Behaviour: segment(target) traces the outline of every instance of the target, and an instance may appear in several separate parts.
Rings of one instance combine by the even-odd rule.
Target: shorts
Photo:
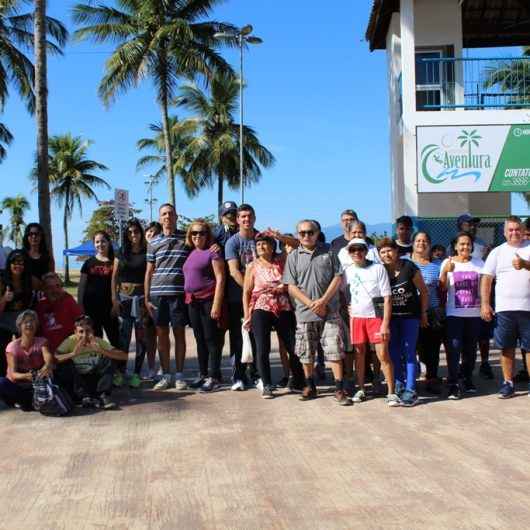
[[[170,325],[174,328],[179,327],[183,327],[189,324],[188,314],[188,310],[184,300],[184,295],[178,295],[176,296],[154,296],[150,298],[150,302],[155,306],[154,314],[153,318],[155,326],[162,327],[166,327]]]
[[[480,332],[479,337],[479,341],[488,341],[492,339],[494,335],[495,319],[489,322],[481,319]]]
[[[298,322],[296,330],[296,337],[295,352],[302,364],[310,364],[314,363],[317,353],[319,344],[321,345],[324,355],[326,361],[341,361],[343,357],[343,345],[341,325],[339,318],[325,321],[307,322]]]
[[[379,344],[382,342],[380,334],[380,330],[382,322],[382,318],[373,317],[371,318],[355,317],[350,319],[350,331],[352,344],[356,345],[360,345],[368,343],[373,344]]]
[[[509,349],[516,348],[519,340],[521,349],[530,350],[530,311],[503,311],[496,314],[496,323],[494,333],[495,341],[500,349]]]

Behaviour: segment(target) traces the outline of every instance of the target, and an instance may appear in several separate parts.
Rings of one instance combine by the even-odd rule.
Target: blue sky
[[[216,9],[212,18],[240,25],[251,23],[264,43],[249,50],[245,62],[247,81],[245,122],[256,129],[263,144],[271,149],[277,160],[275,167],[264,172],[261,182],[247,191],[246,200],[256,207],[259,226],[272,226],[291,232],[298,219],[309,216],[320,220],[323,226],[335,224],[340,210],[353,207],[368,224],[390,221],[390,178],[385,53],[370,53],[363,37],[372,1],[334,0],[332,9],[324,9],[321,3],[298,0],[270,2],[242,0],[229,0]],[[145,208],[143,216],[147,218],[145,172],[137,173],[135,167],[138,155],[135,145],[138,139],[148,134],[148,123],[161,121],[149,80],[121,97],[107,110],[97,96],[97,87],[112,46],[108,44],[69,43],[63,57],[49,59],[49,130],[51,135],[69,132],[95,141],[88,155],[111,168],[103,175],[113,187],[128,188],[136,208]],[[36,198],[27,177],[32,164],[35,142],[35,124],[13,92],[2,119],[16,137],[0,170],[3,196],[23,193],[31,199],[32,209],[27,216],[28,221],[37,218]],[[212,214],[216,209],[216,190],[207,190],[194,200],[188,199],[179,184],[177,188],[177,210],[189,217]],[[77,244],[95,203],[86,202],[82,217],[76,213],[70,227],[72,244]],[[74,1],[63,0],[50,3],[50,14],[62,19],[73,30],[69,12]],[[56,254],[63,251],[61,211],[54,206],[53,217]],[[154,194],[161,201],[166,201],[166,187],[162,182]],[[238,201],[238,191],[227,190],[224,197]],[[100,190],[99,199],[111,199],[112,191]],[[227,58],[237,65],[237,53],[225,52]],[[514,203],[514,211],[523,212],[522,201]],[[5,225],[7,218],[4,213],[0,218]]]

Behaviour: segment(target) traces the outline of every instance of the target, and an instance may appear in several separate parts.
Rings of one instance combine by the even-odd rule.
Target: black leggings
[[[222,353],[219,347],[217,321],[212,319],[210,315],[213,301],[211,300],[194,300],[188,306],[189,319],[192,327],[197,345],[197,353],[199,365],[200,376],[206,378],[209,373],[211,377],[217,380],[221,380],[221,357]],[[210,361],[210,374],[208,371],[208,365]]]
[[[438,373],[440,354],[440,349],[444,333],[444,329],[434,329],[430,326],[425,328],[420,328],[417,346],[420,361],[426,365],[426,379],[428,380],[438,378]]]
[[[273,326],[284,343],[289,356],[290,367],[296,384],[302,384],[304,380],[303,369],[298,358],[294,353],[295,341],[296,319],[293,311],[282,311],[277,318],[272,312],[257,309],[252,312],[251,323],[256,345],[256,353],[258,370],[264,386],[271,386],[271,380],[270,358],[271,342],[271,334]]]

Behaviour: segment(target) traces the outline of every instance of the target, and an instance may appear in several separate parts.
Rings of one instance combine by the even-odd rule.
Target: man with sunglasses
[[[288,285],[289,293],[294,300],[297,320],[296,343],[296,353],[303,365],[306,381],[301,400],[306,401],[316,398],[317,392],[313,376],[314,362],[320,342],[326,359],[331,365],[336,387],[335,398],[340,405],[351,405],[352,401],[345,393],[343,387],[343,368],[342,364],[343,346],[339,313],[339,303],[338,290],[341,284],[341,267],[336,254],[331,251],[329,246],[318,242],[319,230],[315,222],[311,220],[303,220],[298,223],[297,229],[300,242],[300,246],[288,255],[283,276],[283,282]]]

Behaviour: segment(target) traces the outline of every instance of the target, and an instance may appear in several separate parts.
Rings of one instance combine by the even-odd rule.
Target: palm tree
[[[9,236],[15,245],[16,248],[21,248],[24,229],[25,224],[24,219],[24,214],[30,207],[28,200],[20,194],[15,197],[8,197],[4,198],[1,204],[1,210],[9,210],[10,220],[10,229]]]
[[[116,7],[88,4],[79,4],[74,7],[73,16],[77,24],[88,24],[76,31],[76,39],[91,38],[97,42],[115,41],[119,44],[106,64],[106,71],[99,87],[99,95],[108,106],[119,93],[139,84],[146,77],[150,77],[155,87],[157,102],[161,108],[169,202],[175,205],[175,194],[173,160],[170,130],[169,105],[174,96],[179,77],[193,77],[199,73],[208,78],[217,70],[232,71],[230,66],[214,49],[220,43],[214,38],[215,33],[235,31],[234,25],[216,22],[199,20],[210,15],[214,6],[223,0],[115,0]],[[237,45],[237,38],[222,41],[233,46]]]
[[[76,206],[82,215],[82,199],[98,199],[93,189],[94,185],[110,188],[109,184],[102,178],[94,175],[94,172],[103,171],[109,169],[104,165],[86,157],[88,149],[93,143],[89,140],[84,140],[78,136],[74,137],[69,133],[50,137],[49,144],[48,163],[52,197],[54,197],[59,207],[64,207],[63,216],[63,225],[65,244],[65,248],[69,248],[68,224],[71,219]],[[70,282],[68,255],[65,262],[65,283]],[[32,179],[36,181],[38,172],[36,166],[32,172]]]
[[[182,154],[183,160],[182,164],[188,173],[187,179],[192,180],[199,189],[208,186],[213,186],[215,177],[217,178],[218,192],[218,206],[220,207],[223,201],[224,181],[233,189],[240,186],[239,124],[234,121],[234,114],[238,106],[239,90],[239,80],[230,75],[218,74],[212,79],[210,95],[193,84],[182,87],[180,97],[175,100],[176,104],[185,107],[196,115],[180,123],[182,128],[195,125],[197,131],[193,140]],[[244,124],[243,175],[247,185],[258,181],[261,176],[261,167],[267,168],[273,166],[275,159],[271,152],[259,142],[256,132],[250,127]]]
[[[13,140],[13,136],[9,130],[4,124],[0,123],[0,162],[3,161],[7,154],[6,150],[5,145],[9,145]]]
[[[169,118],[169,127],[172,149],[173,173],[180,176],[185,190],[189,197],[193,197],[197,195],[200,190],[195,181],[186,170],[182,156],[185,150],[193,139],[193,134],[196,130],[196,125],[192,123],[188,123],[184,127],[175,115]],[[157,183],[166,173],[166,167],[165,144],[163,128],[161,123],[149,124],[149,129],[154,133],[153,137],[141,138],[137,143],[138,150],[143,151],[148,151],[152,154],[145,155],[140,158],[137,163],[137,170],[141,170],[150,166],[156,166],[153,175]]]
[[[48,95],[47,82],[47,41],[46,36],[50,29],[46,15],[46,0],[34,0],[34,12],[33,16],[34,26],[35,86],[35,103],[37,134],[37,156],[39,221],[41,225],[51,253],[53,254],[51,223],[50,190],[48,168],[48,120],[47,99]],[[67,32],[63,25],[59,25],[58,30],[53,36],[61,47],[65,44],[67,37]]]

